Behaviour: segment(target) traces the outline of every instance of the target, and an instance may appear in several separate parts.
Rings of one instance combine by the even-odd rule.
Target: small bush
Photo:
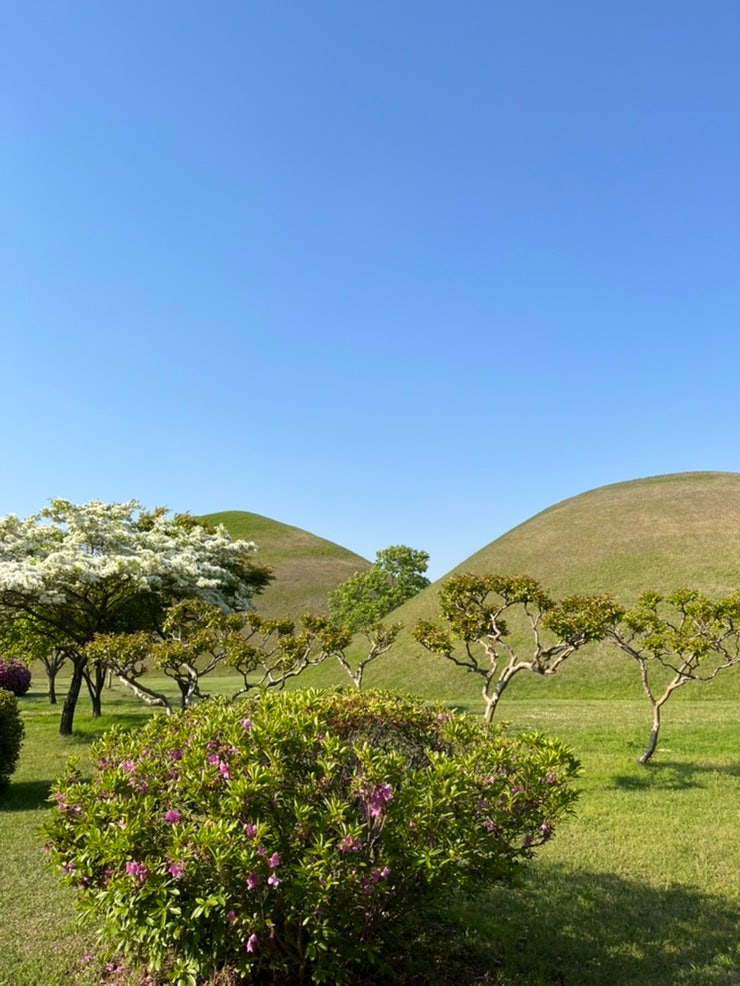
[[[7,689],[0,689],[0,788],[5,787],[14,771],[19,757],[24,735],[24,727],[20,717],[16,696]]]
[[[55,795],[56,807],[46,825],[52,862],[77,889],[81,911],[101,923],[111,945],[130,961],[143,961],[160,981],[191,986],[223,970],[245,983],[348,983],[372,967],[381,976],[402,948],[411,919],[444,902],[452,892],[482,890],[490,880],[505,877],[551,835],[555,822],[571,808],[575,795],[568,784],[579,765],[559,742],[534,734],[512,740],[472,719],[382,693],[325,693],[312,691],[264,695],[231,704],[215,699],[172,717],[157,717],[135,735],[113,730],[94,748],[94,778],[84,782],[72,761]]]
[[[0,658],[0,688],[5,689],[13,693],[16,697],[20,697],[26,694],[30,686],[31,680],[31,672],[27,665],[15,659],[10,659]]]

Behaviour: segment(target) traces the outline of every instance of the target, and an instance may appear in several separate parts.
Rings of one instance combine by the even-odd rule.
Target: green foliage
[[[21,719],[16,696],[11,691],[0,688],[0,789],[6,786],[17,765],[24,736],[24,726]]]
[[[368,571],[357,572],[328,595],[329,612],[334,621],[351,632],[361,631],[376,624],[385,616],[429,585],[429,581],[423,574],[427,569],[429,555],[425,552],[401,545],[388,547],[377,552],[375,563]]]
[[[560,742],[532,733],[512,739],[469,718],[385,693],[333,692],[263,693],[238,703],[214,700],[168,718],[157,717],[135,735],[113,729],[94,750],[94,775],[88,782],[71,762],[55,796],[56,806],[46,825],[52,860],[77,891],[79,908],[103,927],[111,946],[131,961],[144,961],[160,981],[191,985],[227,968],[254,982],[349,983],[362,971],[389,961],[401,950],[409,922],[459,891],[473,893],[506,876],[551,836],[556,822],[571,810],[576,796],[570,785],[579,764]]]

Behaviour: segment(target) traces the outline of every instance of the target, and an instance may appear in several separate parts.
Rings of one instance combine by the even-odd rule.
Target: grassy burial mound
[[[532,575],[554,596],[607,593],[630,605],[647,588],[666,592],[686,585],[716,598],[740,588],[740,474],[703,472],[667,475],[604,486],[553,505],[479,550],[445,576],[464,572]],[[475,700],[479,692],[478,682],[443,659],[428,655],[408,632],[418,620],[434,616],[441,579],[397,610],[389,618],[407,625],[392,653],[368,672],[368,683]],[[589,646],[575,656],[550,680],[537,675],[521,675],[512,685],[508,697],[617,697],[641,699],[640,684],[633,662],[602,644]],[[698,685],[685,688],[685,698],[740,698],[740,675],[732,672],[705,687]]]
[[[327,593],[356,572],[369,568],[371,563],[360,556],[338,545],[299,528],[287,525],[255,513],[240,511],[227,511],[205,515],[201,519],[212,525],[223,524],[233,538],[241,538],[254,541],[259,550],[255,560],[272,568],[276,578],[263,594],[255,600],[258,610],[267,617],[289,616],[296,619],[306,612],[327,613]]]

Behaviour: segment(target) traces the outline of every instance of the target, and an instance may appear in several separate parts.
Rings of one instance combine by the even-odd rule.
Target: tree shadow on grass
[[[479,912],[476,927],[483,918],[489,936],[500,943],[502,965],[489,973],[491,982],[531,986],[664,986],[669,983],[684,986],[737,986],[740,982],[740,954],[737,943],[737,930],[740,925],[740,902],[725,898],[712,897],[690,887],[676,886],[661,890],[609,873],[597,873],[539,864],[523,877],[517,888],[496,887],[485,900],[486,917]]]
[[[0,791],[0,812],[10,812],[36,810],[48,807],[54,782],[47,780],[14,782],[11,780],[10,784]]]
[[[740,777],[740,764],[724,765],[715,766],[674,761],[660,761],[636,768],[633,773],[618,775],[613,778],[613,786],[625,790],[642,790],[646,789],[679,790],[689,788],[706,786],[702,779],[703,775],[718,773],[724,775]]]

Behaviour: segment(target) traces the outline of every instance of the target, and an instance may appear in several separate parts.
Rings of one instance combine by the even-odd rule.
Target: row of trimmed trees
[[[255,544],[231,538],[225,528],[212,529],[188,515],[170,516],[166,510],[144,511],[139,503],[77,505],[54,499],[49,507],[23,521],[12,515],[0,520],[0,651],[41,660],[48,675],[50,700],[55,703],[55,677],[65,662],[71,665],[70,682],[60,720],[60,734],[70,735],[81,688],[87,686],[95,716],[100,714],[103,688],[113,675],[145,703],[171,710],[169,693],[150,684],[152,668],[175,683],[183,709],[203,696],[203,678],[220,666],[230,667],[239,678],[236,696],[254,688],[282,687],[287,681],[330,658],[336,660],[359,689],[367,666],[390,649],[403,625],[387,621],[387,615],[426,586],[427,553],[398,545],[378,552],[374,566],[342,583],[328,598],[330,617],[306,614],[299,623],[288,619],[265,620],[253,608],[253,600],[272,580],[270,569],[254,562]],[[440,587],[438,617],[418,622],[411,633],[425,648],[480,678],[486,721],[491,722],[504,690],[523,671],[552,676],[574,652],[595,641],[610,640],[637,663],[643,690],[653,711],[650,739],[638,762],[646,763],[656,750],[662,709],[675,690],[693,680],[710,680],[740,662],[740,593],[714,601],[693,590],[681,590],[666,596],[650,591],[630,610],[605,595],[574,595],[555,601],[535,579],[525,575],[477,575],[469,573],[451,577]],[[366,642],[361,658],[347,656],[358,636]]]
[[[663,707],[676,690],[693,681],[711,681],[721,672],[740,665],[740,592],[715,601],[694,590],[682,589],[666,595],[651,591],[643,594],[634,608],[626,608],[607,595],[575,595],[559,600],[553,599],[534,578],[526,576],[456,574],[444,583],[439,594],[439,617],[434,621],[419,621],[411,632],[424,647],[480,678],[486,721],[491,722],[503,692],[515,676],[527,670],[541,675],[554,675],[565,660],[586,644],[608,640],[637,663],[644,695],[651,706],[652,722],[648,743],[637,762],[645,765],[656,751]],[[522,643],[529,634],[529,649]]]
[[[282,687],[287,681],[329,658],[335,658],[359,689],[366,666],[390,648],[401,626],[384,624],[381,618],[424,586],[427,555],[402,546],[384,549],[368,572],[355,575],[333,593],[330,602],[333,618],[307,613],[301,620],[261,618],[252,602],[274,578],[269,568],[254,562],[255,544],[232,539],[224,527],[212,528],[185,514],[171,516],[164,508],[146,512],[136,500],[117,505],[93,501],[81,506],[59,499],[25,520],[12,515],[0,519],[0,652],[40,661],[47,672],[50,702],[56,703],[56,676],[66,664],[72,671],[60,719],[60,735],[70,735],[81,690],[88,689],[94,717],[100,715],[105,684],[114,676],[145,703],[172,711],[168,691],[150,685],[152,669],[176,683],[182,709],[203,696],[203,679],[219,666],[229,666],[241,678],[236,696],[254,688]],[[367,652],[358,664],[346,655],[356,631],[368,640]]]

